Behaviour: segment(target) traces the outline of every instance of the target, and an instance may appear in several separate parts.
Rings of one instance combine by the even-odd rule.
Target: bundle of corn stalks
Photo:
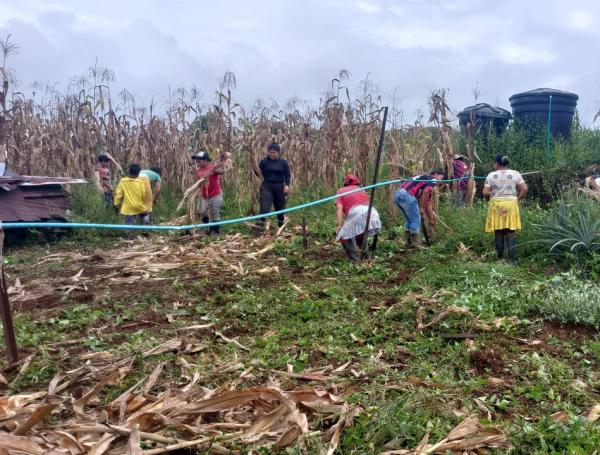
[[[450,121],[448,115],[450,111],[445,98],[446,94],[445,90],[438,90],[433,92],[430,98],[431,115],[428,123],[433,123],[438,127],[441,141],[438,147],[439,161],[445,164],[449,179],[454,178],[453,163],[454,150],[451,137],[451,130]],[[453,182],[451,186],[454,190],[457,182]]]
[[[195,374],[190,384],[157,384],[165,364],[159,364],[151,374],[108,403],[97,403],[98,394],[124,381],[132,369],[132,361],[126,359],[118,362],[96,355],[84,366],[55,376],[46,392],[0,396],[0,451],[11,454],[41,455],[47,453],[86,454],[159,454],[187,448],[214,453],[233,453],[225,446],[244,444],[247,448],[274,447],[280,448],[290,446],[304,436],[320,437],[329,444],[329,453],[333,453],[339,441],[341,431],[352,424],[353,418],[361,411],[359,407],[350,405],[343,399],[320,388],[307,387],[284,391],[272,380],[263,386],[239,389],[236,381],[216,389],[197,386],[199,375]],[[325,422],[326,431],[316,429],[316,423]],[[83,390],[81,395],[72,395],[76,389]]]

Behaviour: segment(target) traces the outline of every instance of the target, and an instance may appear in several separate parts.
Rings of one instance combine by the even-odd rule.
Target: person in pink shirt
[[[207,152],[202,151],[192,157],[196,164],[196,176],[197,180],[205,179],[199,188],[200,192],[199,211],[203,223],[218,222],[221,220],[220,215],[221,209],[224,201],[223,194],[220,182],[220,178],[222,171],[219,167],[213,165]],[[208,234],[220,235],[220,226],[217,225],[209,228]]]
[[[467,176],[467,174],[469,167],[466,162],[466,158],[462,155],[456,153],[453,158],[453,175],[455,179],[461,179]],[[455,205],[460,207],[464,205],[466,192],[467,191],[468,179],[464,179],[456,182],[454,191],[453,192],[453,200]]]
[[[335,199],[337,224],[336,228],[337,238],[341,243],[345,250],[350,260],[354,261],[360,259],[360,247],[363,243],[369,203],[369,196],[366,191],[360,188],[360,181],[358,177],[352,174],[347,174],[344,180],[344,186],[338,190],[337,195],[344,194],[340,197]],[[377,209],[372,207],[370,218],[368,236],[377,236],[381,228],[381,222]]]

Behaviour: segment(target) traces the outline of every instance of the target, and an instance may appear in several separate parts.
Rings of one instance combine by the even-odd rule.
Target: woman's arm
[[[287,160],[284,160],[284,166],[283,170],[284,174],[284,193],[286,193],[289,191],[289,187],[291,180],[291,175],[289,167],[289,164]]]
[[[161,190],[161,180],[157,181],[155,185],[154,198],[154,202],[156,202],[159,198]]]
[[[520,200],[524,199],[526,196],[528,192],[528,188],[526,183],[525,182],[521,182],[518,186],[518,194],[517,199]]]
[[[336,229],[336,233],[342,227],[344,214],[343,211],[343,206],[340,204],[336,204],[336,224],[337,222]]]
[[[430,226],[435,229],[436,220],[435,213],[433,206],[432,195],[432,188],[426,188],[423,193],[422,198],[424,202],[424,211],[428,218]]]

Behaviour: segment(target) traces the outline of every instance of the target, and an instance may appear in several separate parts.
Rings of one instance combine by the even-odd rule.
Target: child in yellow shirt
[[[128,169],[129,177],[123,177],[118,184],[115,193],[114,204],[121,214],[125,216],[125,224],[131,225],[135,223],[136,216],[142,224],[149,224],[150,220],[149,212],[152,205],[152,193],[149,180],[144,178],[139,178],[141,167],[137,164],[131,164]]]

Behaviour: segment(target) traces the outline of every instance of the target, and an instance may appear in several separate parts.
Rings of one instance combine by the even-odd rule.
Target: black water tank
[[[553,135],[566,137],[570,136],[572,122],[577,103],[578,97],[576,94],[548,88],[539,88],[530,91],[513,95],[509,99],[515,119],[526,128],[533,130],[542,127],[546,128],[550,111],[550,128]]]
[[[507,110],[484,103],[480,103],[473,106],[468,107],[458,113],[459,123],[462,133],[466,135],[467,131],[467,124],[475,121],[476,129],[482,133],[487,134],[487,127],[491,124],[496,134],[501,134],[506,128],[511,117],[511,113]]]

